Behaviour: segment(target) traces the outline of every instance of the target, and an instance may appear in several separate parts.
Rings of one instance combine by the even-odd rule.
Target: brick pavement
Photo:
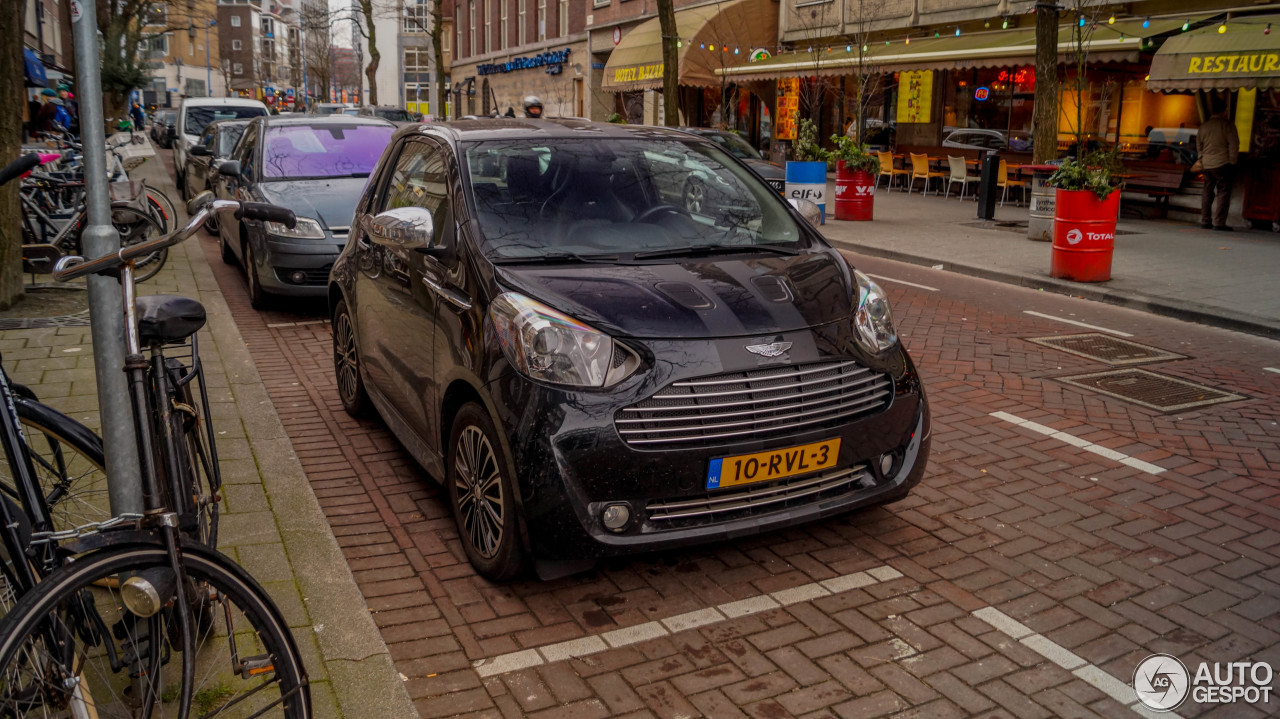
[[[476,577],[465,561],[446,503],[379,422],[349,420],[334,393],[329,332],[321,308],[293,305],[260,314],[249,309],[240,270],[217,264],[215,242],[202,244],[286,430],[421,715],[639,716],[870,717],[900,712],[905,716],[1133,716],[1135,712],[1097,687],[1129,680],[1138,661],[1154,651],[1172,652],[1187,662],[1255,659],[1280,664],[1280,501],[1277,496],[1280,378],[1258,368],[1280,365],[1276,344],[1097,305],[959,278],[927,281],[949,291],[932,293],[887,283],[902,332],[926,379],[934,412],[934,453],[925,483],[903,502],[753,539],[606,562],[592,572],[552,582],[522,581],[498,587]],[[1102,365],[1025,342],[1024,337],[1070,332],[1070,327],[1020,313],[1030,303],[1100,316],[1144,341],[1192,356],[1155,369],[1238,390],[1250,400],[1177,415],[1164,415],[1055,383],[1052,376]],[[474,662],[626,627],[884,565],[903,573],[899,578],[590,654],[482,678]],[[1156,477],[991,415],[1000,410],[1163,467]],[[991,606],[1050,642],[1044,654],[973,614]],[[909,279],[919,269],[862,259],[860,265]],[[1103,670],[1070,671],[1047,657],[1065,653]],[[1220,715],[1257,716],[1263,712],[1235,705]],[[1188,702],[1178,712],[1190,717],[1209,711]]]

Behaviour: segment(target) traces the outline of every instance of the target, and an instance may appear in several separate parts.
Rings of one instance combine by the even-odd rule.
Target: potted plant
[[[818,144],[816,127],[813,122],[807,119],[801,119],[798,125],[796,139],[793,145],[793,155],[796,159],[786,162],[785,179],[785,194],[787,198],[808,200],[817,204],[821,212],[820,223],[825,224],[825,205],[827,170],[827,151]]]
[[[1099,151],[1089,153],[1079,160],[1067,157],[1049,179],[1048,184],[1055,188],[1055,205],[1051,276],[1081,282],[1099,282],[1109,280],[1120,200],[1119,183],[1115,176],[1121,168],[1115,150]]]
[[[829,156],[836,164],[835,219],[849,221],[868,221],[873,219],[873,207],[875,179],[880,170],[879,157],[868,152],[866,147],[845,135],[831,135],[831,141],[835,145]]]

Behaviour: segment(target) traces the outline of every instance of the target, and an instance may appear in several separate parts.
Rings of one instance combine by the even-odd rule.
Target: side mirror
[[[413,206],[390,209],[375,216],[367,222],[366,228],[372,242],[387,247],[406,250],[426,250],[435,248],[434,241],[434,223],[432,214],[427,208]]]
[[[192,156],[211,156],[212,152],[206,147],[202,145],[193,145],[189,151]]]
[[[215,199],[214,193],[208,190],[199,193],[187,202],[187,211],[188,215],[194,215]]]
[[[807,199],[788,198],[788,202],[798,211],[811,226],[817,227],[821,221],[821,210],[817,204]]]
[[[225,160],[217,166],[217,171],[220,175],[228,177],[237,178],[241,175],[241,167],[239,161],[229,160]]]

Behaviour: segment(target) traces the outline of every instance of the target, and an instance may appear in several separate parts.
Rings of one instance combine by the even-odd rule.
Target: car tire
[[[251,243],[245,238],[243,248],[244,266],[250,303],[251,307],[256,310],[266,309],[267,299],[259,279],[256,262]]]
[[[686,182],[681,195],[681,204],[688,213],[693,214],[701,214],[706,204],[707,199],[706,196],[707,192],[705,184],[694,178],[690,178]]]
[[[527,572],[530,563],[520,535],[517,505],[508,469],[510,465],[489,415],[479,404],[472,402],[463,406],[454,418],[448,446],[448,465],[445,489],[448,493],[463,547],[471,564],[482,577],[495,582],[509,581]]]
[[[221,260],[226,264],[234,266],[237,262],[237,259],[230,245],[223,236],[220,230],[214,230],[218,236],[219,247]]]
[[[370,414],[371,402],[365,389],[360,371],[360,361],[353,320],[344,299],[340,300],[334,310],[331,323],[335,373],[340,400],[346,413],[354,418],[363,418]]]
[[[175,172],[175,180],[180,197],[186,200],[188,199],[185,187],[185,172],[178,167],[175,156],[175,162],[174,166]]]

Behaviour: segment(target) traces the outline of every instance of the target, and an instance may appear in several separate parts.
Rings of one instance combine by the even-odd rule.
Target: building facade
[[[222,68],[232,94],[288,105],[300,92],[302,84],[301,6],[287,0],[218,0],[217,17],[219,51],[226,61]]]
[[[193,0],[187,3],[155,4],[146,19],[143,51],[152,80],[151,86],[143,89],[144,103],[175,107],[184,97],[221,96],[225,94],[226,78],[222,70],[216,0]]]

